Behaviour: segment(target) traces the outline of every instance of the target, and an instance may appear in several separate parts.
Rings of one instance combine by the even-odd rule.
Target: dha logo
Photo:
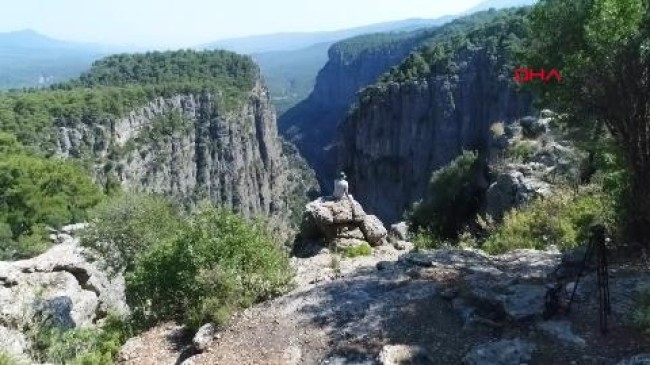
[[[516,82],[521,83],[525,83],[533,81],[537,78],[543,82],[547,83],[551,82],[554,77],[557,82],[561,82],[562,78],[560,74],[556,69],[552,69],[548,72],[543,68],[536,73],[534,69],[526,68],[517,68],[514,72],[514,78]]]

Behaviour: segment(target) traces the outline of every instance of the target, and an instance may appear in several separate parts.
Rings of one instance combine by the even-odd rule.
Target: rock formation
[[[554,184],[567,181],[574,182],[578,179],[580,161],[582,157],[580,153],[569,144],[556,139],[552,130],[549,126],[551,120],[556,115],[547,110],[543,110],[538,117],[528,116],[505,125],[503,134],[498,136],[492,136],[489,165],[493,176],[493,180],[486,192],[486,213],[497,220],[501,219],[505,213],[511,209],[520,207],[538,197],[548,196],[553,193]]]
[[[26,260],[11,262],[0,262],[0,348],[17,357],[25,357],[31,346],[30,340],[23,334],[28,330],[34,330],[42,326],[51,326],[62,329],[95,326],[109,314],[124,315],[128,312],[125,296],[125,282],[121,274],[110,275],[101,270],[97,262],[88,258],[88,251],[78,245],[78,239],[70,238],[39,256]]]
[[[292,209],[299,218],[300,211],[295,211],[307,201],[305,193],[314,188],[316,183],[311,171],[293,149],[277,136],[276,116],[267,91],[259,80],[237,107],[229,107],[229,111],[222,110],[221,96],[212,94],[178,94],[167,97],[159,97],[130,112],[124,117],[105,125],[71,125],[65,120],[57,120],[58,142],[58,154],[65,157],[84,157],[89,150],[99,160],[111,154],[119,156],[118,162],[108,161],[94,167],[97,180],[106,181],[109,172],[115,172],[120,185],[127,190],[152,192],[165,194],[185,203],[192,203],[205,198],[221,206],[233,208],[247,217],[262,215],[272,218],[278,226],[290,222]]]
[[[308,241],[321,240],[330,245],[345,247],[361,244],[365,242],[373,246],[378,246],[386,243],[387,231],[382,222],[375,216],[366,213],[362,207],[352,196],[337,200],[331,197],[322,197],[306,205],[298,241],[301,241],[295,249],[299,252]]]
[[[490,142],[490,125],[497,121],[511,121],[529,113],[531,106],[531,96],[517,93],[507,77],[485,50],[481,48],[462,52],[456,56],[457,72],[437,75],[413,81],[380,84],[366,89],[359,97],[358,105],[339,126],[338,147],[340,169],[346,172],[360,202],[386,222],[396,222],[414,202],[421,199],[425,193],[432,173],[455,158],[464,150],[486,151]]]
[[[393,36],[387,35],[382,39],[384,43],[370,42],[370,47],[364,48],[362,43],[373,36],[363,36],[349,39],[333,45],[328,52],[329,60],[319,73],[313,91],[308,98],[289,110],[281,116],[279,123],[281,133],[290,141],[296,145],[303,156],[316,171],[319,181],[323,186],[333,179],[337,160],[335,144],[337,126],[344,118],[350,106],[354,102],[356,93],[362,88],[375,82],[379,76],[404,59],[426,36],[426,32],[416,31]],[[327,185],[324,189],[329,193]]]

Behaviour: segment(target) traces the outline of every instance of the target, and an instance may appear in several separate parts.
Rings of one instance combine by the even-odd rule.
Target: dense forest
[[[51,128],[56,124],[71,126],[82,123],[88,125],[105,124],[149,100],[159,96],[169,96],[174,94],[212,92],[222,96],[219,100],[225,108],[232,107],[242,94],[250,90],[259,71],[251,58],[224,51],[197,52],[193,51],[172,51],[130,55],[126,54],[110,56],[94,63],[90,70],[82,74],[79,79],[55,85],[43,90],[31,89],[0,94],[0,131],[15,134],[20,142],[29,146],[37,146],[47,155],[53,155],[55,143]]]

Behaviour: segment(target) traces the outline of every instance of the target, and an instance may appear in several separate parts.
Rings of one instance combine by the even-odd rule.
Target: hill
[[[0,33],[0,90],[28,87],[41,87],[60,82],[76,77],[90,66],[92,62],[114,51],[115,49],[101,45],[70,42],[54,39],[38,33],[32,30],[24,30],[6,33]]]

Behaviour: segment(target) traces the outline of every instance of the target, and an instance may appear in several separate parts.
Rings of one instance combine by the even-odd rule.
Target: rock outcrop
[[[548,196],[553,193],[555,182],[577,181],[579,172],[580,161],[582,157],[578,151],[568,143],[557,140],[550,126],[551,120],[557,116],[549,110],[543,110],[538,117],[528,116],[512,122],[503,127],[504,133],[498,136],[492,135],[490,154],[490,170],[494,178],[486,192],[485,212],[498,221],[508,210],[523,206],[536,198]]]
[[[125,282],[121,274],[109,275],[101,270],[97,262],[88,258],[88,252],[79,246],[76,238],[57,245],[39,256],[26,260],[11,262],[0,262],[0,343],[3,349],[13,355],[20,356],[25,354],[32,345],[23,334],[26,329],[35,329],[41,326],[52,326],[62,329],[95,326],[109,314],[124,315],[128,313],[125,297]]]
[[[307,243],[316,240],[321,240],[329,245],[340,247],[354,246],[366,242],[372,246],[378,246],[386,243],[387,231],[382,222],[375,216],[366,213],[362,207],[352,196],[348,196],[338,200],[331,197],[322,197],[306,205],[296,250],[301,251]]]
[[[225,96],[210,93],[196,94],[178,94],[167,97],[158,97],[131,111],[124,117],[99,125],[72,124],[64,119],[55,122],[58,135],[58,154],[64,157],[87,157],[89,150],[99,163],[95,165],[95,179],[106,183],[112,176],[125,190],[144,191],[165,194],[187,205],[206,198],[222,207],[230,207],[248,217],[259,215],[270,217],[278,226],[291,221],[292,210],[299,219],[300,211],[294,211],[307,201],[306,192],[315,188],[316,184],[313,174],[291,146],[282,141],[277,134],[276,115],[265,86],[259,80],[248,94],[236,101],[224,101]],[[226,108],[225,102],[235,103]]]
[[[510,83],[509,78],[484,49],[478,48],[457,54],[454,60],[459,69],[453,73],[432,75],[426,78],[403,82],[393,82],[376,85],[366,89],[359,97],[358,105],[340,125],[338,139],[339,161],[340,168],[346,172],[360,202],[386,222],[396,222],[413,203],[423,198],[432,173],[450,162],[465,150],[486,151],[490,142],[490,125],[496,121],[512,121],[530,112],[531,100],[529,95],[518,93]]]
[[[426,36],[426,32],[417,31],[413,32],[384,36],[381,41],[369,42],[370,47],[365,47],[364,42],[375,35],[355,37],[335,44],[328,51],[329,60],[319,73],[313,91],[309,97],[282,115],[279,122],[280,130],[284,137],[296,145],[301,153],[317,173],[318,179],[325,190],[330,188],[326,185],[334,176],[337,160],[337,151],[335,145],[337,126],[344,118],[358,91],[376,81],[378,77],[403,60]]]

